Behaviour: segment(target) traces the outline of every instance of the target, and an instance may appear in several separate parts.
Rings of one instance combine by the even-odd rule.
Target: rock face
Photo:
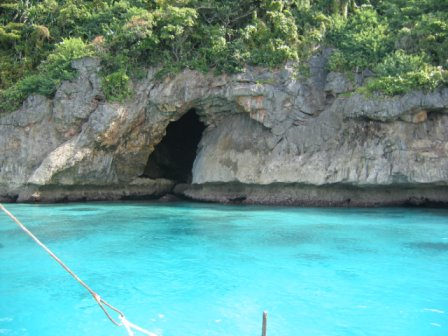
[[[159,81],[155,79],[156,69],[151,69],[144,80],[134,83],[135,95],[122,105],[105,102],[99,83],[99,62],[89,58],[73,62],[80,75],[75,81],[63,83],[52,100],[38,96],[30,96],[21,109],[0,118],[0,201],[50,201],[96,199],[117,199],[141,197],[159,197],[172,191],[178,181],[168,180],[162,174],[155,179],[146,177],[150,156],[164,137],[168,126],[188,113],[194,113],[206,127],[199,144],[192,169],[192,185],[178,185],[173,191],[195,199],[229,202],[323,205],[367,205],[436,202],[448,203],[448,88],[429,93],[415,92],[394,98],[374,97],[367,98],[356,93],[348,94],[355,86],[340,74],[325,72],[325,57],[317,57],[311,60],[311,77],[297,79],[292,68],[286,67],[277,71],[249,68],[244,74],[215,76],[187,70],[174,77]],[[182,136],[188,138],[197,126],[184,127],[172,145],[157,151],[160,161],[177,159],[175,141],[182,142]]]

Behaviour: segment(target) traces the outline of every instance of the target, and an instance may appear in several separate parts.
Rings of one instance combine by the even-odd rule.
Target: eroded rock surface
[[[135,95],[122,104],[105,103],[100,87],[98,60],[86,58],[73,63],[80,73],[76,81],[63,83],[52,100],[38,96],[29,97],[21,109],[0,118],[0,200],[39,201],[90,199],[114,199],[138,197],[159,197],[171,191],[178,181],[145,178],[148,159],[164,136],[168,125],[193,109],[205,127],[192,170],[193,186],[178,188],[179,192],[196,199],[222,201],[234,199],[249,203],[346,204],[348,199],[363,198],[362,205],[388,203],[448,202],[447,188],[448,180],[448,88],[429,93],[415,92],[394,98],[366,97],[356,94],[346,95],[356,87],[342,75],[325,71],[325,58],[316,56],[311,63],[311,77],[299,79],[288,66],[275,72],[250,67],[244,74],[215,76],[187,70],[174,77],[159,81],[155,79],[156,69],[149,70],[146,79],[133,83]],[[393,202],[387,202],[387,194]]]

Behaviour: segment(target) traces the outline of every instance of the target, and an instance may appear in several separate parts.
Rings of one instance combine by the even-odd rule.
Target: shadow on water
[[[411,242],[413,243],[409,243],[405,244],[406,247],[417,250],[431,252],[431,251],[438,252],[448,252],[448,243],[438,242]]]
[[[365,242],[358,239],[345,237],[336,238],[332,239],[333,244],[334,248],[340,252],[345,254],[349,253],[364,254],[376,253],[379,252],[370,245],[365,245]]]

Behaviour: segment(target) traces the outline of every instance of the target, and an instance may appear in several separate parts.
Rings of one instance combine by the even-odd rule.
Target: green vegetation
[[[73,60],[87,56],[101,57],[103,67],[103,88],[108,100],[122,101],[131,95],[130,78],[139,77],[148,66],[159,66],[161,76],[172,74],[186,68],[199,70],[232,73],[242,71],[246,65],[276,67],[288,61],[303,65],[311,55],[325,48],[335,49],[329,61],[329,70],[351,73],[370,69],[375,75],[363,88],[363,92],[379,92],[389,95],[399,94],[415,89],[431,90],[448,84],[448,2],[438,0],[29,0],[0,0],[0,111],[15,110],[29,94],[36,93],[51,96],[61,81],[73,78],[74,72],[70,65]]]
[[[92,48],[84,43],[80,38],[63,39],[63,40],[55,46],[54,50],[48,55],[45,61],[41,62],[34,71],[20,79],[5,90],[1,92],[0,107],[1,110],[9,110],[18,108],[28,95],[32,93],[37,93],[46,96],[51,96],[55,91],[58,85],[64,80],[68,80],[72,79],[77,75],[71,65],[72,61],[80,58],[93,55]]]
[[[388,95],[401,94],[416,89],[422,89],[428,91],[448,84],[448,2],[436,0],[393,0],[385,1],[377,0],[366,6],[362,6],[345,20],[338,16],[334,17],[332,27],[326,36],[328,44],[337,48],[330,58],[329,63],[329,70],[348,72],[358,71],[368,68],[374,72],[375,76],[360,91],[366,93],[379,92]]]
[[[374,71],[377,77],[367,83],[362,91],[369,93],[379,91],[389,95],[405,93],[414,89],[423,89],[427,91],[431,91],[438,87],[442,86],[448,82],[448,72],[441,67],[434,66],[430,63],[429,58],[426,54],[408,54],[401,50],[397,50],[392,54],[386,55],[380,63],[374,66]]]

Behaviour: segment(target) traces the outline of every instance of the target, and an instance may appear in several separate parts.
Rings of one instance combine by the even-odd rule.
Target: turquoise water
[[[311,209],[228,206],[184,203],[175,204],[127,203],[88,203],[84,204],[43,205],[12,204],[7,207],[13,212],[84,280],[105,299],[123,310],[130,320],[160,335],[171,336],[186,335],[197,336],[210,335],[231,336],[260,335],[262,310],[269,311],[268,336],[325,335],[448,335],[448,210],[412,209]],[[112,325],[89,295],[12,222],[2,213],[0,220],[0,335],[126,335],[125,331]]]

